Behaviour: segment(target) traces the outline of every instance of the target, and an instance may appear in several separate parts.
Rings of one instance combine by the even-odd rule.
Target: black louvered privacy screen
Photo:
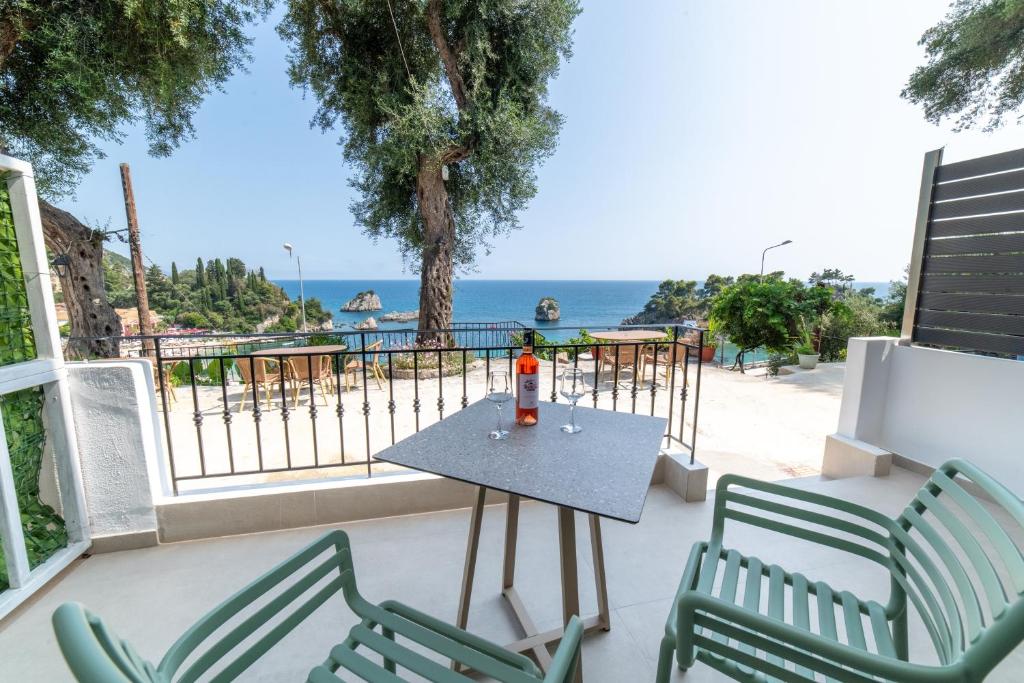
[[[1010,356],[1024,355],[1024,149],[944,165],[932,166],[931,188],[923,245],[915,245],[915,250],[921,257],[917,287],[908,288],[908,296],[916,294],[916,308],[912,322],[912,340],[917,343]],[[940,153],[932,153],[933,164],[942,159]]]

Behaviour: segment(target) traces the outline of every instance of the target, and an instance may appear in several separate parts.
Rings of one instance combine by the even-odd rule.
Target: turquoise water
[[[542,330],[555,327],[617,326],[624,318],[638,313],[657,289],[659,281],[573,280],[477,280],[457,280],[454,284],[454,321],[459,322],[494,322],[515,320]],[[418,306],[419,280],[308,280],[304,282],[305,297],[316,297],[333,313],[336,327],[340,329],[350,329],[369,315],[379,318],[382,312],[415,310]],[[381,298],[384,311],[375,313],[340,313],[340,307],[357,293],[369,289],[374,290]],[[554,323],[533,322],[534,309],[538,301],[544,296],[552,296],[560,302],[561,320]],[[297,280],[276,280],[293,300],[298,297],[299,285]],[[574,336],[575,330],[553,331],[544,334],[555,341]],[[857,282],[856,287],[874,286],[880,296],[884,296],[889,283]],[[414,323],[383,323],[382,327],[388,329],[416,327]]]
[[[454,283],[454,321],[459,322],[481,322],[518,321],[542,329],[556,327],[604,326],[618,325],[623,319],[640,311],[658,286],[658,281],[459,280]],[[316,297],[333,313],[336,327],[347,329],[371,315],[379,319],[381,313],[393,311],[410,311],[418,308],[419,280],[309,280],[304,283],[305,297]],[[374,290],[381,298],[384,311],[372,313],[356,313],[340,312],[340,307],[357,293],[369,289]],[[561,320],[555,323],[534,322],[534,309],[539,300],[546,296],[552,296],[560,302]],[[298,282],[294,280],[275,281],[294,299],[298,294]],[[408,323],[381,323],[384,328],[415,328],[416,322]],[[551,332],[548,336],[554,339],[563,339],[576,333],[571,330]]]

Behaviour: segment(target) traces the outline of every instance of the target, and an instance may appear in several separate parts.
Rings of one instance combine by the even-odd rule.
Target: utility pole
[[[120,170],[125,206],[134,284],[137,301],[137,308],[139,320],[139,333],[144,337],[152,335],[153,331],[146,288],[138,221],[129,165],[125,163],[120,163]],[[143,344],[144,355],[152,359],[155,348],[152,339],[144,339]]]

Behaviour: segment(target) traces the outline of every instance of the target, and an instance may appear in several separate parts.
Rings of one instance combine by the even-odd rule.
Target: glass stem
[[[571,427],[574,432],[576,427],[575,422],[575,411],[576,403],[575,401],[571,403],[570,407]]]
[[[502,422],[502,406],[500,403],[497,405],[498,421],[497,429],[499,433],[503,431]]]

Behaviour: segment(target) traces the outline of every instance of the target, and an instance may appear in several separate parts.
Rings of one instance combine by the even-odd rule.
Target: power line
[[[398,27],[390,0],[386,0],[397,41],[404,66],[411,83],[412,80],[411,71],[408,64],[400,36]]]

